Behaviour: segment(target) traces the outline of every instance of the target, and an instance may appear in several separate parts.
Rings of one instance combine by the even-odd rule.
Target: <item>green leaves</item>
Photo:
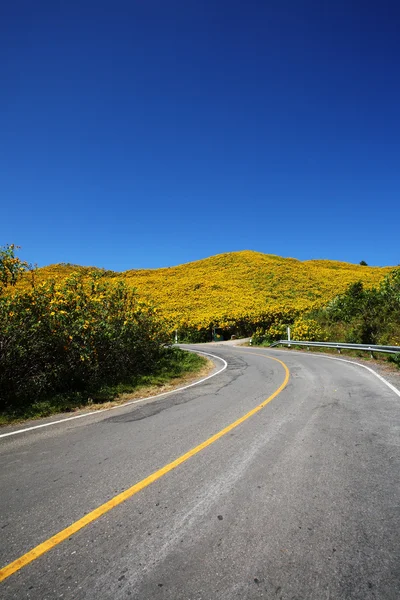
[[[0,293],[4,287],[5,288],[9,286],[14,286],[24,271],[29,269],[28,263],[19,259],[15,254],[15,250],[20,247],[13,244],[4,246],[0,246]]]
[[[365,289],[361,281],[350,284],[344,293],[337,296],[330,302],[324,310],[317,311],[317,318],[331,332],[330,337],[336,341],[341,341],[337,335],[338,328],[334,325],[343,324],[342,335],[343,341],[354,343],[400,345],[400,268],[392,271],[384,277],[378,288]]]
[[[137,374],[151,372],[168,338],[164,321],[158,316],[152,306],[142,301],[133,290],[121,281],[107,281],[96,273],[91,276],[74,273],[62,283],[45,282],[29,290],[0,296],[0,400],[3,407],[11,407],[44,400],[52,394],[70,392],[90,392],[105,383],[114,383]]]

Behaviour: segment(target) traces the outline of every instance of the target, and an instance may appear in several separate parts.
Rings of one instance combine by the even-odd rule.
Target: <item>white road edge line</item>
[[[314,356],[314,354],[310,354],[306,353],[300,351],[301,354],[314,358],[316,357],[344,362],[356,365],[366,369],[369,371],[379,379],[387,386],[398,396],[400,397],[400,391],[396,387],[375,371],[371,368],[358,362],[344,359],[335,357],[320,355]],[[284,350],[277,350],[283,352],[287,352]]]
[[[58,424],[85,417],[93,416],[100,413],[128,406],[148,400],[158,398],[167,395],[185,390],[196,385],[198,385],[219,374],[227,368],[228,364],[223,358],[210,353],[199,351],[190,350],[186,349],[186,351],[190,351],[212,357],[222,362],[223,366],[220,370],[200,380],[182,387],[155,395],[135,400],[129,401],[123,404],[107,408],[96,410],[86,413],[34,426],[2,434],[0,434],[0,438],[11,436],[30,431]]]

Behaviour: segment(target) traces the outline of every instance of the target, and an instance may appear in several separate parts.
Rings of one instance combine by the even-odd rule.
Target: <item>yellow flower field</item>
[[[209,329],[213,324],[225,327],[236,327],[243,330],[261,324],[285,321],[288,316],[302,313],[312,308],[321,306],[338,294],[343,292],[351,282],[361,280],[366,287],[377,286],[384,276],[390,271],[391,267],[370,267],[325,260],[302,261],[251,251],[242,251],[217,255],[206,259],[173,267],[150,270],[131,270],[120,273],[104,271],[104,278],[116,281],[121,280],[136,288],[139,295],[155,304],[169,321],[171,329],[188,328],[202,330]],[[60,281],[75,271],[89,272],[94,269],[67,265],[52,265],[38,270],[33,275],[37,283],[49,279]],[[31,274],[26,274],[18,287],[30,285]]]

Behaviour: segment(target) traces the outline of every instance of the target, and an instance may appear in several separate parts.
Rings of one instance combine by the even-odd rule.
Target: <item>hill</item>
[[[170,322],[171,329],[179,328],[188,331],[192,335],[197,331],[201,339],[214,323],[240,334],[249,333],[256,327],[289,320],[294,316],[324,305],[338,294],[344,292],[350,283],[361,280],[366,288],[376,286],[391,269],[391,267],[371,267],[326,260],[301,261],[252,251],[240,251],[213,256],[205,259],[173,267],[150,270],[131,270],[120,273],[103,270],[103,276],[116,281],[121,280],[136,288],[139,294],[157,305]],[[34,275],[37,282],[52,278],[59,281],[75,271],[90,272],[92,268],[73,265],[52,265],[37,270]],[[29,285],[29,274],[21,285]]]

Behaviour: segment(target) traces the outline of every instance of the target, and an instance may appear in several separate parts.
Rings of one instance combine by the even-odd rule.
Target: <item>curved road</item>
[[[0,565],[4,579],[0,586],[1,599],[52,599],[212,600],[216,599],[325,600],[398,600],[400,596],[400,398],[371,373],[357,366],[314,355],[218,345],[195,346],[224,358],[228,363],[227,370],[199,385],[155,400],[0,439],[0,528],[1,536]],[[50,550],[24,565],[28,552],[61,531],[66,540],[52,540]],[[78,530],[76,523],[87,513],[92,522]],[[128,499],[112,508],[115,498],[127,490]],[[105,506],[102,517],[92,511]]]

